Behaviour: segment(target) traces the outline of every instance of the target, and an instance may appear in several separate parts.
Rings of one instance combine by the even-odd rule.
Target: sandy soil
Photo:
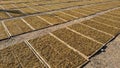
[[[105,52],[100,53],[100,54],[93,57],[92,58],[88,64],[84,66],[86,67],[83,68],[120,68],[120,34],[117,38],[108,44],[107,45],[107,49],[106,47]]]

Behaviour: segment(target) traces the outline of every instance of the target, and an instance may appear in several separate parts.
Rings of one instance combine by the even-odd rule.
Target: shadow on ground
[[[24,14],[19,10],[6,10],[0,9],[0,12],[5,12],[18,14]]]

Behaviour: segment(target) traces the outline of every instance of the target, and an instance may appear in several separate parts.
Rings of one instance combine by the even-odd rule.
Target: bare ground
[[[100,54],[93,57],[92,58],[88,64],[84,66],[86,67],[83,68],[120,68],[120,34],[117,38],[108,44],[107,43],[107,47],[105,51],[105,52],[100,53]]]

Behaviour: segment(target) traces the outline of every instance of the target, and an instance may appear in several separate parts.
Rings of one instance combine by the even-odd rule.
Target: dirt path
[[[91,61],[83,68],[120,68],[120,34],[116,39],[108,44],[105,52],[99,53],[101,54],[94,56],[96,57],[92,57]]]

